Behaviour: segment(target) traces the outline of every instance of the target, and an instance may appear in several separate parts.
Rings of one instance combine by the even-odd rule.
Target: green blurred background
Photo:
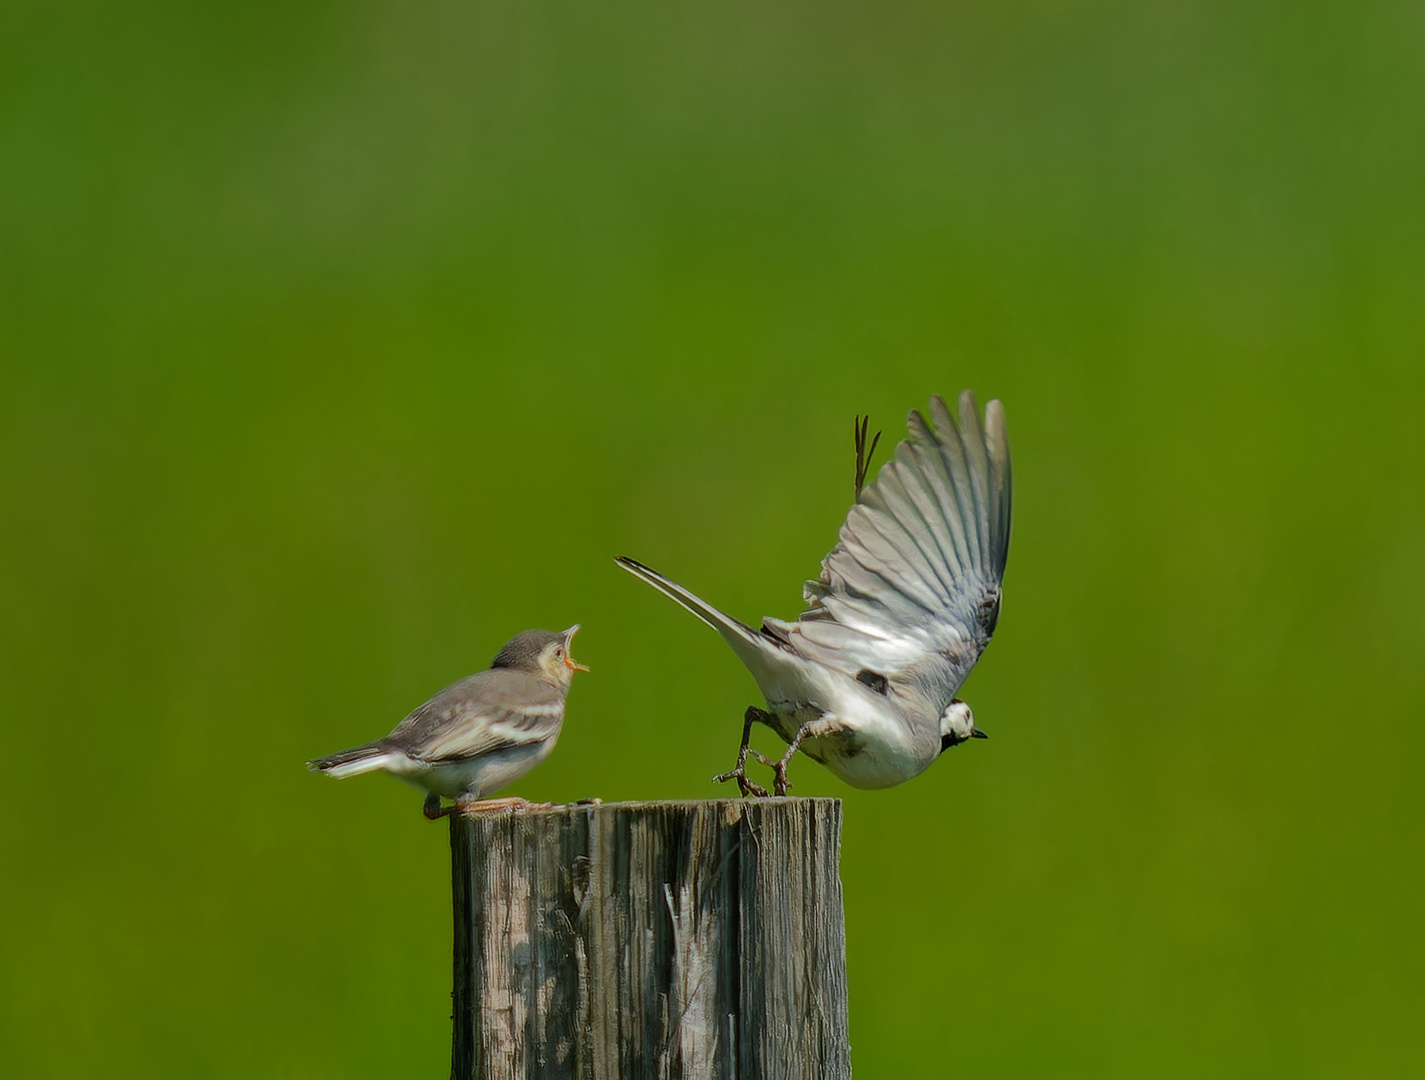
[[[580,677],[559,751],[518,790],[538,799],[704,797],[732,757],[753,684],[715,635],[610,562],[634,554],[741,617],[792,616],[850,501],[852,414],[901,436],[905,410],[967,386],[1006,402],[1015,459],[1016,519],[999,636],[963,692],[990,734],[899,790],[853,792],[806,762],[797,793],[842,796],[854,1063],[859,1077],[1401,1076],[1425,1067],[1421,761],[1425,626],[1425,212],[1425,15],[1415,3],[757,4],[307,3],[238,5],[7,5],[0,17],[0,700],[10,765],[1,788],[0,1068],[9,1076],[438,1077],[447,1070],[450,936],[446,829],[421,818],[419,793],[384,777],[333,783],[305,772],[306,758],[379,735],[434,690],[480,667],[518,629],[583,622]]]

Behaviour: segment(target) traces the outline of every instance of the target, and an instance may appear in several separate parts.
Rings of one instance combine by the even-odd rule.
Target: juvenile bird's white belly
[[[389,771],[403,779],[434,794],[453,799],[463,794],[482,798],[518,780],[546,758],[555,746],[557,735],[539,743],[515,748],[470,759],[432,764],[407,758],[403,768],[392,767]]]

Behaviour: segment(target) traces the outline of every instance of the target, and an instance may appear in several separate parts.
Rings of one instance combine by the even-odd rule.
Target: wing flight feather
[[[794,650],[812,660],[854,674],[868,668],[888,677],[929,682],[951,696],[991,638],[1010,539],[1011,473],[1003,409],[998,401],[990,401],[982,423],[971,391],[959,397],[957,418],[938,395],[930,401],[930,422],[916,410],[908,418],[909,436],[861,493],[842,526],[838,543],[823,561],[821,576],[803,589],[809,607],[795,624],[777,624]]]

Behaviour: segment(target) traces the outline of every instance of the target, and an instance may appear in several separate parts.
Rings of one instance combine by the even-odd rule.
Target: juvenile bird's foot
[[[451,811],[473,816],[481,814],[512,810],[539,810],[552,808],[554,803],[534,803],[519,797],[509,797],[485,800],[463,796],[457,798],[455,807]]]

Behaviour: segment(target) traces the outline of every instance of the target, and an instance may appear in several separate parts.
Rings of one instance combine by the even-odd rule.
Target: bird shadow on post
[[[451,816],[454,909],[453,1080],[477,1078],[799,1078],[837,1080],[850,1076],[843,906],[839,870],[841,803],[836,799],[777,798],[613,804]]]

